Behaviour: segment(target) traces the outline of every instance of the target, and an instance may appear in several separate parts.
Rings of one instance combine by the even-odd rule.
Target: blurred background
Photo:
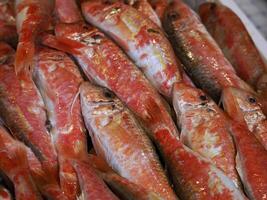
[[[249,19],[253,22],[255,26],[262,34],[265,38],[266,40],[267,38],[267,0],[235,0],[238,5],[243,11]]]

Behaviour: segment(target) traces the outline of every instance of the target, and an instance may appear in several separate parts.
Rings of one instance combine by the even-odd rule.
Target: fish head
[[[173,94],[173,104],[177,113],[180,113],[177,115],[180,115],[188,111],[189,111],[197,109],[205,108],[208,106],[213,106],[215,103],[201,90],[183,83],[177,83],[174,85]]]
[[[57,37],[62,37],[77,41],[89,47],[91,47],[100,44],[105,41],[106,41],[106,38],[104,34],[102,33],[97,29],[89,25],[83,23],[69,24],[61,23],[57,25],[55,31]]]
[[[119,99],[109,90],[108,89],[96,86],[88,82],[84,82],[80,87],[81,104],[82,106],[83,111],[83,115],[87,117],[92,118],[103,117],[101,118],[109,117],[119,112],[123,109],[123,106]]]
[[[243,122],[245,115],[255,115],[252,113],[254,113],[258,116],[262,112],[256,96],[251,93],[248,92],[237,88],[231,87],[227,87],[229,88],[224,89],[222,93],[221,99],[224,109],[228,114],[229,116],[233,118],[237,121],[239,122]]]

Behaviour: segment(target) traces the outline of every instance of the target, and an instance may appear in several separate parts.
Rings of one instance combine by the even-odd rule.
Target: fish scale
[[[77,178],[71,162],[72,159],[82,160],[86,160],[87,156],[87,143],[84,124],[82,120],[80,102],[79,98],[76,98],[80,85],[83,80],[76,65],[74,63],[65,53],[46,48],[41,48],[37,50],[36,61],[36,65],[34,73],[34,79],[44,100],[47,109],[49,110],[48,117],[52,126],[50,131],[59,157],[59,166],[60,182],[62,189],[70,199],[75,199],[78,194],[79,187]],[[53,64],[53,71],[50,70],[51,64]]]

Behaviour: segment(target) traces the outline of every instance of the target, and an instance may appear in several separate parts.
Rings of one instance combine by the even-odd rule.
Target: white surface
[[[206,1],[213,2],[220,2],[225,5],[232,9],[240,18],[245,25],[253,40],[261,53],[265,59],[266,62],[267,60],[267,42],[263,36],[261,34],[256,28],[255,26],[249,19],[245,14],[239,7],[236,3],[235,1],[231,0],[183,0],[187,3],[194,9],[197,10],[198,6],[204,2],[208,2]]]

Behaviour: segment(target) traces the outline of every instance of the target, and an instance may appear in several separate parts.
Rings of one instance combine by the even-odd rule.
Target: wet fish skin
[[[262,200],[267,198],[267,173],[266,169],[267,161],[267,152],[264,148],[252,133],[250,133],[246,127],[239,124],[235,122],[232,122],[231,127],[231,132],[233,136],[236,145],[237,151],[237,169],[239,173],[247,194],[250,199],[257,200]]]
[[[103,180],[99,177],[98,176],[92,166],[83,162],[79,161],[75,160],[77,161],[73,161],[73,165],[77,174],[79,181],[82,193],[82,199],[89,200],[93,199],[96,200],[118,200],[118,199],[109,189],[105,184]]]
[[[239,88],[250,91],[253,89],[237,76],[233,68],[229,62],[224,56],[219,47],[210,35],[204,26],[200,21],[198,16],[186,5],[181,1],[177,0],[172,2],[166,10],[163,24],[164,28],[172,42],[173,47],[177,55],[181,60],[184,65],[186,70],[195,83],[216,100],[219,100],[222,89],[229,86],[233,86]]]
[[[26,151],[24,147],[21,143],[14,140],[4,128],[1,125],[0,128],[0,170],[5,173],[14,185],[15,193],[15,198],[18,200],[32,199],[33,200],[40,200],[42,199],[40,195],[35,186],[31,176],[27,159]]]
[[[156,91],[145,78],[144,76],[119,48],[110,40],[106,38],[104,34],[93,28],[85,25],[77,24],[71,25],[61,24],[56,27],[56,38],[50,35],[43,39],[43,44],[71,53],[77,60],[89,80],[94,82],[101,86],[109,89],[115,93],[130,109],[138,118],[146,129],[152,138],[154,133],[163,129],[169,131],[171,135],[175,136],[178,135],[177,129],[168,112],[165,107],[165,105]]]
[[[80,99],[78,97],[79,87],[83,80],[81,76],[78,68],[76,65],[65,53],[47,48],[38,48],[36,56],[36,66],[33,74],[35,82],[44,100],[45,105],[48,111],[48,119],[51,124],[51,133],[54,144],[57,151],[59,163],[59,170],[60,184],[63,191],[70,199],[77,199],[79,188],[77,177],[71,163],[73,159],[82,160],[86,160],[87,156],[87,144],[86,133],[81,113]]]
[[[82,11],[87,21],[102,30],[116,42],[144,73],[147,78],[158,91],[170,100],[173,83],[182,81],[181,75],[178,69],[180,64],[177,60],[170,44],[162,30],[148,19],[143,17],[140,13],[133,8],[129,6],[119,2],[112,4],[106,4],[99,1],[90,1],[82,3]]]
[[[229,8],[221,4],[217,3],[204,3],[199,8],[199,13],[202,21],[205,25],[207,29],[212,36],[216,41],[223,51],[228,60],[231,62],[237,73],[241,78],[256,89],[258,81],[259,81],[261,76],[266,73],[267,67],[254,43],[244,25],[238,16]]]
[[[168,0],[149,0],[149,4],[150,3],[152,7],[155,11],[160,19],[162,20],[164,16],[164,13],[168,5]]]
[[[15,2],[16,22],[17,32],[19,36],[19,39],[16,53],[15,64],[15,70],[16,74],[20,74],[21,71],[27,71],[32,70],[33,64],[33,60],[35,52],[35,43],[37,38],[40,33],[49,29],[51,25],[50,21],[54,7],[54,0],[16,0]]]
[[[52,146],[51,138],[45,126],[46,118],[45,108],[41,96],[31,78],[25,73],[21,74],[20,79],[16,76],[13,63],[11,62],[0,66],[0,114],[3,121],[15,137],[23,142],[32,149],[37,158],[40,160],[45,171],[50,173],[47,173],[53,177],[57,177],[57,169],[58,169],[56,152],[53,145]]]
[[[89,154],[88,157],[88,162],[94,167],[98,174],[105,182],[114,193],[118,197],[123,200],[161,200],[161,198],[157,195],[149,190],[149,189],[141,187],[140,185],[135,184],[127,179],[119,175],[111,168],[109,166],[104,159],[99,156],[94,156],[96,155]]]
[[[102,177],[105,182],[118,197],[123,200],[163,200],[163,199],[153,192],[149,191],[149,190],[144,188],[139,185],[137,185],[127,179],[124,178],[120,176],[115,173],[102,173],[101,177]]]
[[[162,168],[151,143],[143,130],[130,112],[114,94],[107,90],[93,85],[89,83],[83,83],[80,89],[81,97],[82,111],[87,129],[88,129],[96,151],[99,156],[103,157],[116,172],[134,183],[154,192],[156,194],[165,199],[177,199],[169,184],[166,176]]]
[[[208,159],[216,166],[222,170],[229,178],[233,180],[237,187],[241,186],[238,174],[235,168],[235,156],[236,154],[235,147],[228,128],[229,119],[217,105],[214,101],[209,98],[203,91],[181,83],[179,84],[175,84],[173,91],[173,105],[176,112],[181,131],[180,140],[187,146],[204,157]]]
[[[78,10],[78,6],[75,0],[55,0],[55,6],[56,16],[57,16],[59,21],[63,23],[74,23],[82,20],[82,18],[81,14]]]
[[[11,44],[15,47],[17,42],[17,36],[15,19],[14,2],[12,1],[4,1],[0,2],[0,41],[2,41],[7,42]]]
[[[237,189],[232,181],[216,168],[206,161],[199,162],[199,156],[195,154],[183,145],[178,138],[178,132],[174,124],[155,90],[149,84],[138,69],[132,64],[116,45],[111,42],[101,33],[95,29],[80,24],[70,25],[62,24],[56,26],[56,37],[49,35],[43,39],[43,44],[71,53],[76,59],[89,79],[100,85],[108,88],[114,92],[132,111],[141,121],[143,126],[147,127],[147,132],[159,148],[164,158],[164,160],[170,170],[172,179],[175,179],[176,191],[180,194],[180,190],[190,194],[205,196],[210,189],[207,187],[202,194],[202,185],[208,185],[209,176],[207,172],[215,170],[221,177],[215,176],[215,180],[218,180],[221,184],[221,179],[227,181],[222,184],[223,188],[227,187],[226,191],[222,194],[225,199],[225,193],[230,192],[229,196],[237,195],[239,199],[244,199],[242,192]],[[204,169],[194,179],[191,177],[193,169],[188,169],[191,165],[195,168]],[[187,191],[187,187],[185,183],[192,185],[198,189]],[[182,183],[179,182],[180,176],[184,177]],[[202,184],[196,184],[196,181],[200,181]],[[182,165],[185,161],[188,165]],[[215,189],[215,194],[219,191]],[[191,159],[194,161],[192,165]],[[225,183],[229,183],[228,187]],[[186,156],[183,155],[185,151]]]
[[[235,88],[230,87],[223,90],[221,99],[224,109],[231,118],[241,124],[247,127],[256,137],[267,150],[267,120],[262,110],[258,100],[255,95],[245,91]]]
[[[232,180],[225,175],[222,171],[217,168],[207,160],[202,157],[201,156],[182,144],[178,139],[173,137],[169,135],[166,132],[156,133],[156,140],[158,143],[161,151],[163,155],[173,181],[174,186],[176,191],[178,195],[181,199],[189,200],[193,200],[197,199],[201,200],[212,199],[217,200],[222,199],[231,199],[235,200],[240,199],[247,199],[241,190],[238,189]]]
[[[155,11],[154,11],[152,7],[147,0],[138,0],[134,2],[131,4],[133,5],[129,4],[138,10],[140,12],[147,17],[156,24],[160,27],[161,27],[161,22],[158,16]]]
[[[57,181],[53,178],[51,178],[48,173],[44,171],[42,166],[40,162],[36,157],[30,148],[29,148],[25,146],[25,148],[27,152],[27,158],[29,165],[31,175],[38,189],[42,195],[44,197],[48,199],[59,200],[68,200],[67,196],[64,194],[59,185]]]

